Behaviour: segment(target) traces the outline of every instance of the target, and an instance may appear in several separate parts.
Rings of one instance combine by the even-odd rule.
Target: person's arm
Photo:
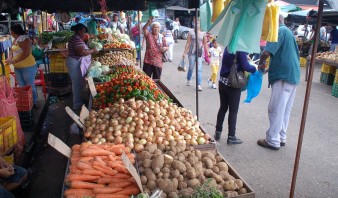
[[[97,48],[91,49],[87,49],[86,51],[85,46],[76,46],[75,49],[76,54],[80,56],[85,56],[98,53],[99,52],[95,49]]]
[[[147,30],[148,26],[152,23],[153,19],[153,17],[150,17],[150,18],[147,22],[143,27],[142,29],[145,36],[150,32]]]
[[[5,167],[7,168],[1,168],[0,171],[0,178],[7,178],[12,175],[14,174],[14,170],[10,167]]]
[[[258,70],[263,71],[265,70],[266,66],[265,64],[267,59],[270,57],[270,53],[268,51],[264,50],[261,54],[259,59],[260,59],[258,66]]]
[[[203,44],[205,51],[209,51],[209,47],[207,41],[206,34],[204,34],[203,40]]]
[[[256,68],[253,66],[249,64],[247,57],[247,53],[243,52],[238,52],[237,54],[239,62],[240,65],[243,70],[248,72],[252,73],[256,72]]]
[[[189,32],[188,34],[187,41],[185,47],[182,57],[185,58],[186,53],[187,54],[190,47],[191,41],[191,36]]]

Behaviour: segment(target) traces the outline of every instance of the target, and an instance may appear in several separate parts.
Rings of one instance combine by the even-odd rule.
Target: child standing
[[[219,60],[222,55],[222,50],[219,46],[215,39],[214,38],[212,42],[213,48],[212,46],[209,50],[209,55],[211,58],[211,64],[212,74],[208,82],[210,88],[217,89],[216,83],[218,70],[219,68]]]

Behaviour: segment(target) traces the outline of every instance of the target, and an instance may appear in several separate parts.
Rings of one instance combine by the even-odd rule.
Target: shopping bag
[[[182,58],[180,62],[178,67],[178,71],[182,71],[185,72],[186,71],[186,67],[184,58]]]
[[[256,71],[256,72],[250,75],[248,80],[247,89],[247,96],[245,100],[244,99],[244,103],[250,103],[252,99],[256,97],[260,92],[262,84],[263,77],[263,73],[260,71]]]

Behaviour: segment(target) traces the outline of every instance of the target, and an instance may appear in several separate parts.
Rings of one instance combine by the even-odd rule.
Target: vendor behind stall
[[[85,79],[84,78],[86,74],[91,61],[91,54],[95,54],[99,52],[95,49],[88,49],[88,48],[84,41],[85,34],[87,30],[86,26],[80,23],[76,25],[71,27],[70,29],[76,33],[70,38],[68,45],[69,56],[67,58],[67,66],[72,83],[73,105],[74,110],[80,109],[82,107],[83,103],[81,96],[82,92],[84,88],[84,83]]]
[[[336,26],[332,26],[333,29],[332,30],[330,34],[331,45],[330,46],[330,51],[334,52],[336,47],[338,46],[338,30]]]

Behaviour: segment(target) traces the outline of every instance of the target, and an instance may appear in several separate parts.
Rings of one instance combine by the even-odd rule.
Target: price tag
[[[82,123],[83,125],[85,123],[85,119],[89,116],[89,110],[84,106],[86,105],[83,105],[80,113],[80,120]]]
[[[66,108],[65,106],[65,109],[68,114],[76,123],[82,130],[84,127],[83,123],[81,123],[80,118],[80,117],[75,114],[71,109],[70,107],[69,109],[68,105]]]
[[[122,160],[127,169],[133,177],[135,180],[141,192],[144,192],[143,189],[142,185],[141,180],[134,166],[129,159],[125,153],[123,151],[122,156]]]
[[[49,132],[48,139],[48,144],[50,145],[59,152],[65,156],[69,158],[71,157],[71,148],[69,147],[63,142],[58,138],[52,134],[50,133]]]
[[[93,98],[97,95],[97,93],[94,82],[92,77],[91,76],[87,78],[88,83],[91,94]]]

